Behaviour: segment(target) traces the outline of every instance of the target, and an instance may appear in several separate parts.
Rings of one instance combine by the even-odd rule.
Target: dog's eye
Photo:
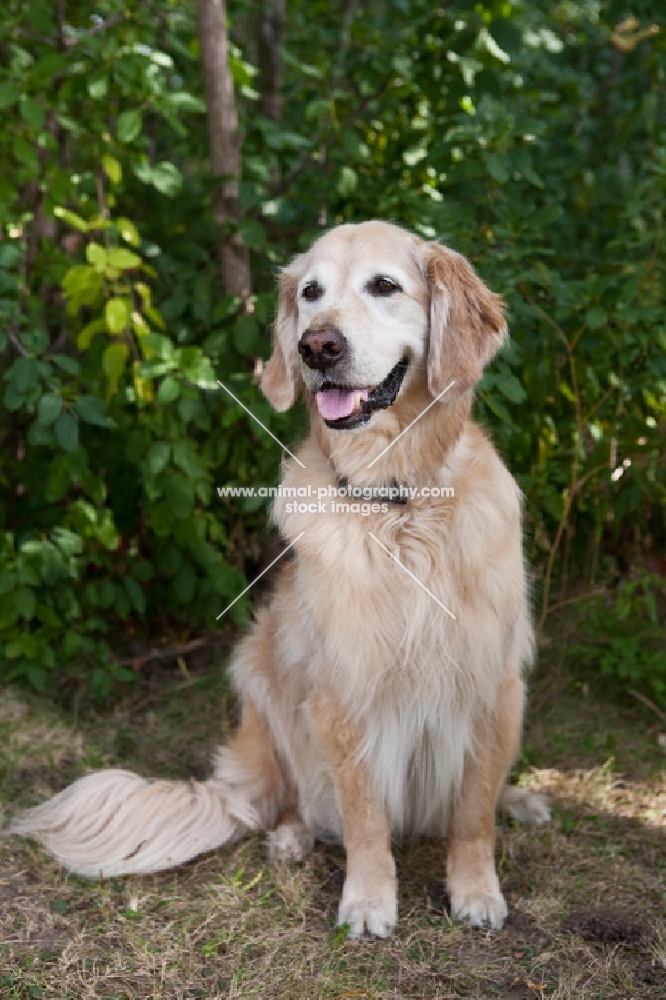
[[[366,287],[368,292],[372,295],[382,297],[387,297],[402,290],[399,284],[391,278],[384,275],[377,275],[370,280]]]
[[[317,281],[312,281],[305,285],[301,293],[302,298],[309,302],[317,301],[323,294],[323,290]]]

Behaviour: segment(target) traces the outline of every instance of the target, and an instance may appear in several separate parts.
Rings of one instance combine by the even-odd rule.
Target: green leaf
[[[107,325],[104,319],[99,318],[92,321],[84,326],[77,336],[77,345],[80,350],[84,351],[88,349],[94,336],[99,333],[107,331]]]
[[[107,376],[109,388],[109,396],[114,396],[117,390],[119,381],[124,371],[129,353],[129,349],[127,345],[123,343],[115,343],[110,345],[105,349],[102,360],[103,368]]]
[[[12,81],[8,81],[0,84],[0,111],[9,108],[20,96],[20,89]]]
[[[152,444],[146,456],[146,465],[152,477],[157,476],[165,469],[168,463],[170,455],[170,447],[166,442],[158,441]]]
[[[199,98],[185,91],[177,91],[166,96],[166,103],[170,106],[180,111],[199,113],[205,113],[206,109],[205,102]]]
[[[499,419],[508,424],[511,423],[511,418],[509,413],[506,409],[497,399],[493,397],[492,393],[479,390],[479,395],[485,404]]]
[[[64,451],[71,451],[75,449],[78,443],[79,431],[77,422],[71,414],[67,412],[62,412],[55,422],[55,432],[56,440]]]
[[[336,190],[339,195],[344,198],[350,197],[355,192],[358,181],[358,176],[355,170],[348,166],[344,166],[339,169],[336,185]]]
[[[58,366],[61,370],[74,377],[78,375],[80,370],[80,366],[77,360],[66,355],[58,354],[54,354],[50,356],[50,360]]]
[[[233,336],[234,344],[239,353],[248,356],[255,356],[261,353],[262,343],[260,336],[259,326],[254,315],[244,314],[237,319],[234,325]]]
[[[142,265],[142,261],[139,256],[124,248],[120,247],[110,249],[107,253],[107,261],[110,266],[122,271],[123,270],[134,269],[138,268]]]
[[[42,691],[46,688],[48,680],[48,673],[44,668],[36,664],[29,664],[26,669],[26,674],[31,685],[38,691]],[[42,988],[36,985],[34,993],[31,989],[31,995],[38,997],[42,996]]]
[[[181,475],[173,475],[169,478],[168,489],[168,499],[172,510],[176,518],[183,520],[191,518],[194,506],[194,492],[193,485],[190,480]]]
[[[118,140],[123,143],[130,143],[140,134],[142,127],[142,116],[140,112],[136,110],[129,110],[121,113],[118,118],[116,132]]]
[[[64,292],[76,311],[83,305],[93,305],[102,289],[101,277],[91,265],[75,265],[66,272],[62,282]]]
[[[238,231],[244,242],[249,248],[264,249],[266,246],[266,233],[264,228],[258,220],[245,218],[241,220],[238,226]]]
[[[176,368],[176,361],[171,361],[152,360],[141,363],[138,369],[138,374],[140,378],[147,379],[157,378],[166,374]]]
[[[120,543],[120,536],[114,522],[112,511],[106,509],[98,512],[96,532],[96,537],[108,550],[115,551],[118,547]]]
[[[587,310],[585,318],[587,326],[592,330],[598,329],[604,325],[607,318],[606,311],[599,306],[593,306]]]
[[[166,361],[175,362],[176,356],[176,352],[173,343],[166,337],[159,334],[152,333],[145,336],[142,341],[142,346],[160,359]]]
[[[131,305],[128,299],[115,297],[108,300],[105,305],[105,319],[108,330],[113,335],[117,335],[122,333],[126,329],[130,319]]]
[[[20,357],[15,361],[10,370],[10,376],[13,383],[17,390],[23,394],[37,387],[39,379],[39,370],[37,362],[34,358],[28,357]]]
[[[107,96],[109,83],[108,77],[104,74],[99,74],[88,80],[87,88],[90,96],[95,100],[100,100]]]
[[[187,475],[193,478],[201,478],[205,476],[206,472],[192,445],[189,441],[178,441],[173,448],[173,456],[174,464],[184,471]]]
[[[17,411],[22,405],[24,400],[23,393],[19,391],[13,382],[9,382],[4,393],[3,401],[6,408],[11,412]]]
[[[136,165],[134,169],[137,176],[140,180],[155,187],[160,192],[168,196],[173,196],[179,191],[183,180],[182,175],[175,165],[167,161],[152,165],[146,161]]]
[[[89,227],[87,222],[77,214],[61,206],[57,205],[53,210],[55,217],[65,222],[73,228],[85,233],[89,231]]]
[[[22,96],[19,102],[19,109],[21,116],[26,123],[36,130],[41,130],[44,124],[45,116],[44,110],[41,104],[33,98]]]
[[[509,178],[509,174],[504,159],[497,154],[493,153],[488,153],[485,158],[486,166],[491,177],[501,185],[505,184]]]
[[[24,345],[31,353],[38,354],[42,354],[47,350],[50,340],[48,332],[43,327],[32,327],[23,330],[21,333],[21,340]]]
[[[180,384],[177,378],[168,375],[160,384],[157,394],[157,400],[162,404],[168,404],[177,399],[180,393]]]
[[[36,606],[36,601],[35,596],[32,590],[26,587],[19,587],[14,594],[14,600],[16,607],[23,618],[27,620],[31,619],[34,614]]]
[[[140,237],[137,228],[133,222],[126,218],[120,218],[116,220],[115,224],[122,238],[128,243],[134,246],[140,246]]]
[[[139,583],[132,576],[126,576],[123,581],[126,592],[134,609],[142,615],[146,609],[146,602],[144,592]]]
[[[502,50],[512,56],[516,55],[520,50],[522,43],[522,30],[508,18],[497,18],[491,22],[489,29],[490,33]]]
[[[193,599],[196,591],[197,577],[192,565],[187,561],[178,572],[174,578],[173,584],[175,592],[182,604],[189,604]]]
[[[114,157],[108,154],[103,154],[101,162],[105,172],[113,184],[120,184],[122,177],[122,168],[118,160]]]
[[[39,401],[37,415],[38,422],[44,426],[52,424],[57,418],[61,412],[62,408],[62,396],[58,393],[50,392],[44,394]]]
[[[515,403],[522,403],[527,398],[526,393],[521,383],[513,374],[507,373],[503,373],[495,376],[494,383],[503,396]]]
[[[21,259],[22,255],[21,251],[18,247],[6,242],[2,242],[0,245],[0,267],[9,269],[14,267]]]
[[[94,267],[97,272],[103,272],[107,266],[107,253],[106,249],[96,242],[90,242],[86,248],[86,257],[89,263]]]
[[[187,364],[183,366],[183,373],[187,379],[202,389],[217,389],[218,385],[216,377],[209,358],[203,355],[198,348],[196,350],[198,355]]]
[[[83,552],[84,548],[83,540],[79,535],[72,531],[60,526],[56,526],[51,533],[51,537],[53,541],[64,555],[69,557],[79,555]]]
[[[97,397],[88,395],[83,395],[78,398],[75,403],[75,409],[83,421],[98,426],[108,428],[114,428],[117,426],[114,420],[107,415],[104,401]]]
[[[183,179],[182,175],[176,166],[169,162],[163,162],[156,165],[152,171],[152,183],[159,192],[171,197],[178,193],[181,187]]]

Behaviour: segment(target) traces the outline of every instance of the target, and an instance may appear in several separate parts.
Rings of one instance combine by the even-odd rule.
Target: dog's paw
[[[549,803],[543,795],[515,786],[506,786],[501,798],[501,805],[502,811],[523,825],[534,826],[544,825],[550,821],[551,813]]]
[[[389,937],[392,933],[397,921],[397,908],[394,904],[388,907],[371,900],[356,900],[340,904],[337,925],[345,924],[349,926],[348,936],[353,939],[361,938],[366,934],[383,938]]]
[[[267,841],[269,860],[291,864],[302,861],[306,855],[310,853],[314,846],[314,837],[304,824],[297,822],[287,822],[280,825],[268,834]]]
[[[460,900],[452,901],[451,906],[452,915],[455,919],[470,923],[473,927],[482,929],[488,927],[496,932],[500,930],[508,914],[508,907],[499,889],[497,892],[471,892]]]
[[[349,926],[348,936],[356,940],[366,934],[383,938],[390,936],[397,922],[397,896],[395,879],[387,880],[385,884],[372,887],[364,884],[356,884],[348,878],[344,887],[338,913],[337,925],[345,924]]]

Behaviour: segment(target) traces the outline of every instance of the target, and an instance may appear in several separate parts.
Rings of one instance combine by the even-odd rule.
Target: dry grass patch
[[[294,868],[269,866],[259,837],[173,871],[152,877],[89,882],[65,874],[34,845],[11,838],[0,842],[0,996],[9,1000],[35,997],[72,998],[310,998],[433,998],[588,1000],[637,1000],[666,997],[665,848],[666,787],[663,754],[647,713],[639,706],[619,708],[571,691],[565,683],[544,679],[536,683],[519,781],[550,796],[556,812],[551,826],[535,832],[507,824],[499,827],[497,861],[512,914],[500,935],[483,935],[451,923],[446,911],[443,849],[431,841],[397,849],[401,922],[392,941],[349,942],[333,925],[344,874],[344,854],[321,845],[307,862]],[[91,768],[107,764],[130,766],[152,775],[204,775],[210,753],[229,721],[226,690],[220,678],[186,686],[162,672],[108,713],[82,712],[79,720],[30,696],[6,693],[0,712],[0,792],[6,813],[37,801]]]

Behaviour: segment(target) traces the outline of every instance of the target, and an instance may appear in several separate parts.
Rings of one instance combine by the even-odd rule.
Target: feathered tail
[[[200,854],[232,841],[258,825],[258,816],[250,804],[230,795],[214,781],[190,782],[150,781],[124,770],[107,770],[85,776],[47,802],[30,810],[13,823],[8,832],[37,837],[59,862],[72,871],[90,877],[150,873],[181,864]]]
[[[282,798],[283,783],[264,720],[251,709],[244,713],[243,723],[231,746],[219,750],[213,777],[205,782],[149,780],[125,770],[103,770],[80,779],[50,800],[20,815],[9,828],[9,832],[37,838],[64,867],[88,877],[151,873],[182,864],[200,854],[233,842],[247,833],[272,825]]]

